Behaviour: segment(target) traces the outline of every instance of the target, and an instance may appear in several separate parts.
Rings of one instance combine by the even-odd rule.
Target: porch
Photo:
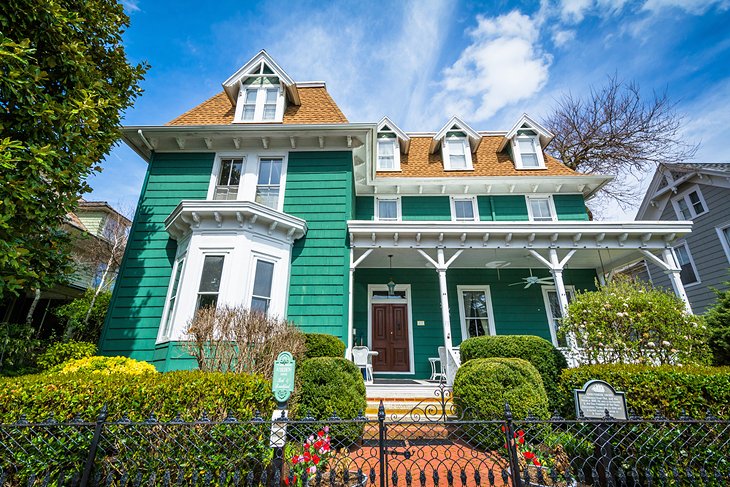
[[[348,353],[354,345],[364,345],[379,353],[373,359],[374,377],[428,380],[432,371],[429,359],[438,357],[438,346],[451,350],[468,337],[492,334],[520,334],[540,336],[566,349],[568,357],[575,348],[569,337],[560,342],[557,328],[569,301],[577,290],[596,290],[596,284],[611,276],[614,269],[636,260],[648,258],[662,266],[670,277],[675,293],[688,304],[679,275],[679,267],[670,245],[678,237],[690,231],[691,222],[641,222],[619,223],[588,222],[394,222],[350,221],[349,226],[351,247]],[[459,357],[447,352],[445,368],[449,385],[459,365]]]

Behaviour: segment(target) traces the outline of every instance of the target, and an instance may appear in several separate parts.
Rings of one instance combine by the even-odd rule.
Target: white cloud
[[[547,80],[551,57],[542,52],[538,43],[539,35],[539,25],[535,20],[515,10],[507,14],[496,17],[477,16],[477,27],[468,33],[473,41],[463,51],[455,63],[445,69],[442,84],[446,91],[441,95],[446,116],[457,114],[471,121],[482,121],[491,117],[502,108],[518,101],[529,98],[543,87]]]
[[[137,12],[141,10],[139,6],[139,0],[122,0],[122,4],[127,11],[130,12]]]
[[[567,30],[557,29],[553,32],[552,37],[553,42],[557,47],[561,47],[567,44],[575,38],[576,34],[575,30]]]
[[[717,7],[723,11],[730,7],[730,1],[726,0],[648,0],[643,4],[643,9],[655,12],[661,10],[668,8],[677,8],[693,15],[701,15],[713,7]]]
[[[559,6],[561,19],[566,22],[574,22],[578,23],[582,21],[587,10],[593,6],[593,0],[562,0]]]

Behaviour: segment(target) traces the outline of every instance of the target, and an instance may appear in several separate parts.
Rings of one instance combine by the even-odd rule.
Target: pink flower
[[[311,466],[308,470],[309,474],[315,474],[316,472],[316,468],[315,466]]]

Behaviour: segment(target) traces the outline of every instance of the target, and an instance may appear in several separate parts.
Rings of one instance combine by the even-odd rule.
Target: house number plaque
[[[295,361],[290,352],[281,352],[278,356],[274,364],[272,386],[272,391],[276,400],[280,403],[286,403],[289,399],[294,389]]]

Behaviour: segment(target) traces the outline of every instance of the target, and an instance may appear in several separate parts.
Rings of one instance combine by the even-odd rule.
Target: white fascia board
[[[522,125],[526,123],[537,132],[540,138],[540,142],[543,150],[555,136],[551,132],[525,113],[521,117],[505,135],[503,140],[500,145],[498,151],[501,152],[505,147],[508,141],[514,137],[520,129]]]
[[[383,127],[387,125],[396,135],[403,143],[403,153],[408,153],[409,148],[410,144],[410,137],[403,131],[390,119],[385,115],[380,121],[377,126],[377,132],[381,131]]]
[[[283,233],[292,241],[301,237],[307,232],[307,224],[305,220],[298,218],[251,201],[203,200],[182,200],[164,221],[165,228],[172,238],[179,239],[199,226],[206,220],[216,219],[218,228],[225,231],[237,228],[251,227],[255,224],[260,225],[270,225],[275,223],[274,228]]]
[[[441,141],[451,129],[455,125],[465,132],[469,140],[472,153],[478,149],[482,139],[482,135],[476,131],[458,117],[454,115],[433,138],[430,149],[430,153],[434,153],[438,147]]]
[[[398,238],[393,245],[404,248],[427,247],[432,244],[453,247],[480,248],[555,248],[594,249],[608,248],[625,249],[660,249],[669,248],[673,241],[691,232],[692,222],[645,221],[617,222],[575,221],[531,222],[488,222],[418,221],[380,222],[352,220],[347,222],[351,243],[355,247],[377,248],[390,246],[395,234]]]
[[[270,66],[274,73],[286,87],[291,96],[291,101],[296,105],[300,104],[296,83],[273,59],[265,50],[262,50],[247,62],[226,80],[222,84],[224,89],[231,102],[235,104],[238,93],[239,85],[240,80],[249,73],[252,69],[263,61]]]
[[[458,177],[426,178],[382,177],[373,180],[372,185],[380,187],[387,191],[388,187],[400,186],[402,189],[409,186],[415,187],[420,186],[469,186],[475,189],[479,187],[505,185],[515,185],[515,194],[533,191],[530,189],[517,191],[518,188],[530,188],[536,184],[541,185],[549,184],[563,187],[566,183],[575,184],[581,184],[586,185],[582,192],[585,198],[590,198],[607,183],[612,180],[614,176],[580,174],[573,176],[482,176]],[[544,189],[538,192],[544,193],[556,192]],[[478,191],[480,195],[484,191]]]

